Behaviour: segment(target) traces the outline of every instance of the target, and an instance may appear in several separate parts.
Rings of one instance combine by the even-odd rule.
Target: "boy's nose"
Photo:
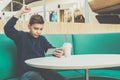
[[[39,35],[41,31],[38,30],[37,32]]]

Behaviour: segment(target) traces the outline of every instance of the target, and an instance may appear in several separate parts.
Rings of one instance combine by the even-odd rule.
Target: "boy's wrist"
[[[14,15],[15,16],[13,17],[20,18],[21,15],[25,13],[24,11],[20,10]]]

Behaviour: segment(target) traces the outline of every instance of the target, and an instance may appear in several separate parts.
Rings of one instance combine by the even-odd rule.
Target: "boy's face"
[[[34,38],[38,38],[42,31],[44,26],[44,24],[42,24],[34,23],[36,24],[28,25],[29,31],[30,29],[30,33]]]

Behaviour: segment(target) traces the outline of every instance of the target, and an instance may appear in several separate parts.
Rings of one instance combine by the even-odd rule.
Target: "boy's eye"
[[[42,30],[43,30],[43,28],[39,29]]]

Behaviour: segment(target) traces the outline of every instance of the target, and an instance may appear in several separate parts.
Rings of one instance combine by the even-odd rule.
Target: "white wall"
[[[98,15],[96,13],[92,11],[90,7],[89,8],[89,23],[98,23],[98,22],[95,16]]]

